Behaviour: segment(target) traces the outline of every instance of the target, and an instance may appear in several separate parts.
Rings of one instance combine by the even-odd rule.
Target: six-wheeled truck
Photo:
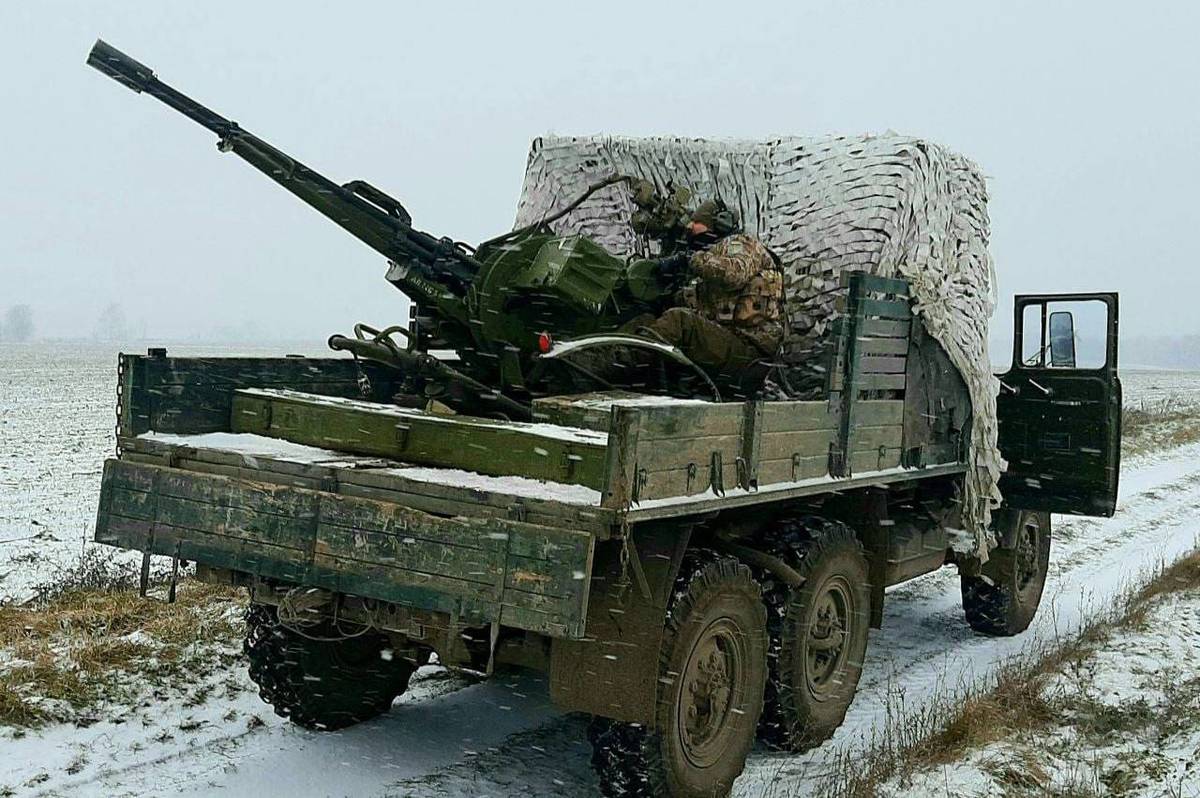
[[[1001,377],[998,404],[1005,504],[993,513],[992,535],[982,552],[960,528],[972,408],[966,385],[912,308],[907,281],[851,272],[842,287],[844,310],[829,340],[826,388],[817,399],[725,398],[674,346],[603,332],[659,300],[637,270],[577,238],[563,239],[536,225],[473,248],[414,231],[401,204],[361,180],[339,187],[157,80],[149,69],[99,42],[90,62],[129,87],[152,94],[218,132],[229,148],[393,260],[388,279],[417,296],[416,325],[331,338],[349,357],[177,358],[162,350],[119,357],[117,455],[105,462],[96,540],[145,553],[190,563],[202,580],[245,587],[250,597],[245,649],[251,676],[275,711],[310,729],[338,729],[385,713],[416,670],[430,662],[487,673],[506,665],[546,671],[551,697],[563,711],[588,713],[599,783],[608,795],[707,796],[727,793],[756,739],[795,752],[818,745],[841,723],[856,689],[870,628],[881,625],[886,588],[950,564],[960,569],[967,622],[984,634],[1009,635],[1024,631],[1036,612],[1047,573],[1051,512],[1109,515],[1116,507],[1120,417],[1115,294],[1017,297],[1013,367]],[[639,346],[664,360],[659,393],[593,384],[568,365],[573,351],[593,346]],[[1099,309],[1099,345],[1077,354],[1072,307]]]

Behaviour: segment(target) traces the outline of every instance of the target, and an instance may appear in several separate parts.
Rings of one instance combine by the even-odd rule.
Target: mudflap
[[[587,635],[581,640],[553,639],[551,652],[550,693],[555,705],[567,712],[583,712],[624,722],[651,725],[654,721],[659,675],[659,660],[666,610],[691,534],[691,527],[672,523],[642,525],[631,530],[631,545],[627,557],[623,555],[624,541],[614,540],[596,547],[586,625]]]

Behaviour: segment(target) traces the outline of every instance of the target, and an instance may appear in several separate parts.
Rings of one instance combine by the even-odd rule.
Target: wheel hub
[[[689,759],[699,767],[709,766],[719,758],[724,749],[735,708],[736,697],[734,688],[744,669],[743,654],[737,638],[738,631],[726,620],[716,622],[702,635],[692,652],[684,672],[681,699],[681,736],[684,749]]]
[[[1017,537],[1015,556],[1015,566],[1018,583],[1018,589],[1024,591],[1036,578],[1040,569],[1041,551],[1040,530],[1036,521],[1030,520],[1025,523]]]
[[[836,676],[844,665],[847,640],[852,609],[852,593],[848,584],[840,577],[831,580],[823,585],[816,601],[806,637],[806,658],[808,687],[814,696],[820,697],[836,685]]]

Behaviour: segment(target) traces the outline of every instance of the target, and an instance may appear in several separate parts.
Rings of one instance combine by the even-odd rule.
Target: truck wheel
[[[734,559],[705,552],[687,556],[668,613],[660,655],[660,687],[654,729],[597,718],[588,731],[593,745],[593,763],[603,793],[611,798],[657,797],[695,798],[727,795],[754,742],[766,676],[766,619],[760,588],[749,568]]]
[[[341,640],[313,640],[280,624],[274,607],[253,604],[247,612],[247,630],[243,649],[249,663],[249,676],[258,685],[260,697],[280,715],[303,727],[318,730],[336,730],[373,718],[387,711],[396,697],[403,693],[414,670],[411,664],[398,658],[390,661],[385,658],[392,645],[386,636],[373,632]],[[331,637],[334,630],[318,626],[305,631],[313,637]]]
[[[961,581],[963,604],[968,624],[978,632],[995,636],[1012,636],[1027,629],[1035,615],[1044,589],[1048,568],[1051,540],[1051,525],[1049,513],[1024,510],[1014,511],[1000,523],[1016,524],[1011,546],[998,548],[992,552],[981,576],[962,576]]]
[[[774,581],[768,595],[770,640],[770,679],[767,688],[761,735],[769,745],[792,751],[808,750],[829,738],[843,720],[855,694],[865,656],[869,623],[868,567],[860,541],[852,529],[839,522],[816,517],[805,517],[786,522],[773,539],[777,555],[783,557],[806,581],[797,589]]]

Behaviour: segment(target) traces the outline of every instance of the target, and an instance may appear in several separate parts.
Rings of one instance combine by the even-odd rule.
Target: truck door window
[[[1022,364],[1027,367],[1092,370],[1103,368],[1107,362],[1108,306],[1100,300],[1036,302],[1025,306],[1022,312]]]

